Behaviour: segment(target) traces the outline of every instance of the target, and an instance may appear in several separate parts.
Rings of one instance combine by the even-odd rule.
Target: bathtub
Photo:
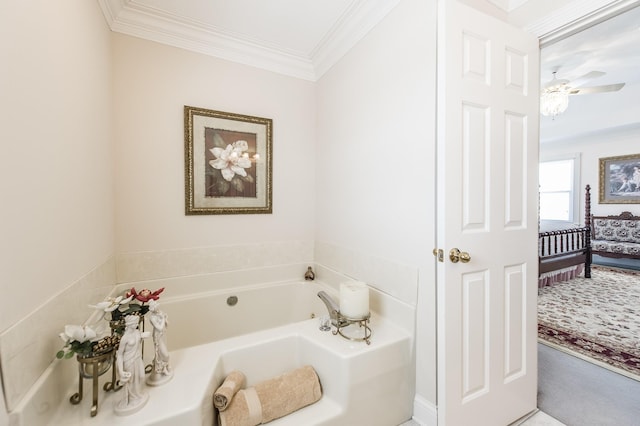
[[[99,425],[216,425],[217,420],[212,403],[212,394],[231,370],[242,370],[247,378],[247,387],[307,364],[313,366],[320,378],[323,394],[320,401],[270,423],[275,426],[326,425],[345,426],[395,426],[409,419],[412,413],[414,384],[411,332],[372,311],[369,325],[373,331],[370,344],[350,340],[319,329],[318,317],[327,315],[327,309],[317,295],[322,289],[335,298],[337,293],[331,286],[316,281],[254,285],[233,289],[171,296],[174,292],[166,290],[159,307],[170,317],[167,335],[174,377],[166,384],[156,387],[147,387],[150,397],[146,406],[136,413],[125,417],[116,416],[112,407],[121,397],[120,392],[100,392],[98,416],[89,417],[90,394],[78,405],[63,404],[50,424]],[[361,331],[356,325],[355,329],[346,332],[357,337]],[[150,362],[152,350],[146,349],[145,362]],[[89,382],[85,381],[85,389],[90,389]],[[149,340],[146,348],[153,348]]]
[[[317,296],[318,292],[328,287],[318,282],[289,282],[285,283],[246,286],[235,290],[222,290],[160,299],[161,308],[171,319],[168,344],[171,350],[177,350],[206,343],[218,341],[237,336],[301,321],[327,314],[325,306]],[[189,323],[188,319],[193,319],[196,312],[197,324]]]

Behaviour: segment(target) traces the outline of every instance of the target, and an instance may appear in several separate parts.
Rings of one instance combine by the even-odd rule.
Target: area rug
[[[592,270],[592,278],[588,279],[580,277],[575,279],[539,289],[538,304],[538,336],[542,342],[640,381],[640,272],[596,266]]]

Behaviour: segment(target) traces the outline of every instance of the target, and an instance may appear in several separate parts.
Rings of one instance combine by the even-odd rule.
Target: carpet
[[[538,408],[568,426],[638,426],[640,422],[640,405],[637,400],[640,393],[640,381],[634,380],[567,353],[550,347],[541,342],[538,346]]]
[[[538,335],[542,342],[635,379],[640,381],[640,274],[636,271],[627,271],[611,268],[596,266],[592,268],[592,279],[581,278],[559,283],[539,289],[538,298]]]

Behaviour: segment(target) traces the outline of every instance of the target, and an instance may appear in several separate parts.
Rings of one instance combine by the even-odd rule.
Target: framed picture
[[[640,204],[640,154],[603,158],[599,159],[599,202],[605,204],[620,204],[629,203]]]
[[[211,110],[188,106],[184,106],[185,160],[185,215],[231,214],[272,214],[272,119],[263,118]]]

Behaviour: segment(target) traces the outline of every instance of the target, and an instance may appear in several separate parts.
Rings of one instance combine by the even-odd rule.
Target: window
[[[578,164],[577,157],[571,157],[571,158],[557,159],[549,161],[542,161],[539,165],[540,220],[569,222],[573,223],[578,222],[576,207],[578,200],[575,193],[576,184],[576,180],[579,174],[576,169]]]

